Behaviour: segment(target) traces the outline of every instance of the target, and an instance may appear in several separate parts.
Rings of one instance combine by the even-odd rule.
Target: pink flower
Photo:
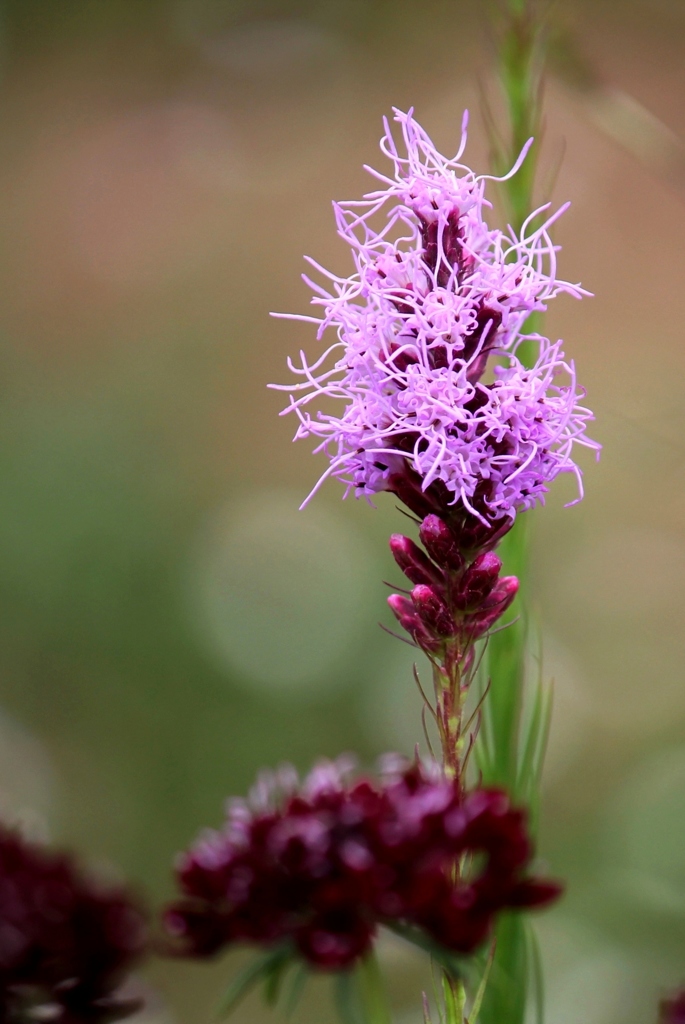
[[[523,332],[526,318],[561,291],[580,298],[582,288],[556,279],[556,251],[548,230],[566,206],[539,223],[547,205],[529,216],[519,236],[489,228],[484,218],[486,175],[477,176],[460,161],[466,140],[466,117],[459,152],[452,160],[442,156],[411,114],[395,110],[405,146],[401,155],[386,120],[381,149],[394,165],[392,177],[368,169],[384,185],[361,200],[334,204],[338,233],[350,246],[355,270],[344,279],[309,261],[326,279],[323,286],[305,278],[314,292],[313,304],[323,307],[321,317],[287,316],[317,323],[319,340],[330,327],[337,337],[311,365],[302,352],[300,365],[288,364],[301,382],[279,388],[292,392],[285,412],[294,412],[300,421],[295,438],[316,437],[331,463],[321,479],[333,474],[360,496],[391,489],[400,495],[404,478],[418,478],[421,491],[438,490],[442,506],[433,504],[421,511],[468,514],[487,524],[542,502],[550,481],[563,471],[575,474],[581,495],[581,473],[572,458],[575,444],[600,449],[584,432],[593,415],[579,403],[584,394],[577,385],[573,363],[565,359],[560,343]],[[533,344],[536,354],[531,368],[518,358],[524,340]],[[342,410],[310,413],[310,405],[330,407],[329,398],[342,403]]]

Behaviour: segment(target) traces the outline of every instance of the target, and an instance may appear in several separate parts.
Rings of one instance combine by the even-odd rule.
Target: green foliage
[[[521,584],[518,618],[492,636],[481,664],[481,692],[490,687],[484,703],[475,757],[485,783],[506,786],[515,801],[529,808],[533,834],[538,827],[540,779],[550,722],[552,692],[542,679],[539,651],[531,655],[532,630],[525,606],[531,514],[522,516],[498,548],[507,574],[517,575]],[[542,88],[546,42],[546,29],[539,0],[501,0],[493,12],[493,23],[498,35],[498,74],[507,112],[507,132],[500,132],[488,103],[483,106],[490,140],[493,168],[503,174],[512,166],[525,142],[532,136],[537,139],[518,173],[502,185],[506,216],[514,229],[518,231],[532,208],[541,126]],[[521,913],[508,913],[501,918],[496,929],[496,953],[482,1001],[479,1019],[482,1024],[524,1024],[528,1000],[533,997],[537,1020],[542,1024],[542,980],[534,933]],[[539,327],[539,315],[529,318],[526,327],[531,333]],[[524,363],[529,363],[533,352],[526,352],[524,344],[518,352]],[[534,673],[529,668],[535,660],[538,664]]]
[[[295,1010],[312,970],[298,955],[291,943],[285,941],[255,957],[234,977],[219,1003],[216,1012],[216,1019],[226,1019],[254,989],[261,985],[264,1001],[270,1008],[279,1005],[286,1017],[290,1017]],[[383,979],[375,953],[371,951],[353,968],[335,973],[333,980],[334,999],[342,1024],[391,1024],[387,995]]]
[[[429,954],[432,959],[448,977],[455,981],[464,980],[470,982],[476,979],[476,969],[472,959],[464,957],[440,946],[422,932],[410,926],[394,923],[389,927],[393,932]]]
[[[353,971],[346,971],[337,973],[334,982],[335,1001],[339,1016],[342,1024],[366,1024],[364,1017],[361,996],[355,975]]]
[[[335,982],[336,1003],[342,1024],[391,1024],[391,1019],[386,990],[376,955],[372,950],[360,962],[355,969],[341,972],[336,975]]]
[[[251,961],[232,981],[219,1003],[216,1013],[217,1018],[222,1019],[230,1015],[239,1004],[259,983],[263,983],[265,1001],[270,1005],[274,1005],[277,1000],[284,976],[294,959],[294,951],[288,943],[269,950]]]

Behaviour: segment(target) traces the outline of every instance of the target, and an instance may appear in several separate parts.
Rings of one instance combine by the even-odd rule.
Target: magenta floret
[[[356,271],[342,279],[309,260],[328,282],[325,287],[305,278],[315,293],[312,303],[323,307],[322,317],[291,317],[317,322],[319,339],[331,327],[338,338],[312,365],[301,352],[301,365],[288,364],[302,382],[281,388],[291,392],[288,408],[300,418],[296,438],[316,437],[331,463],[323,478],[333,474],[360,496],[390,489],[399,494],[398,479],[416,474],[424,491],[438,484],[446,504],[491,523],[542,502],[550,481],[563,471],[575,474],[582,495],[581,472],[572,457],[575,444],[600,449],[584,432],[593,414],[580,403],[584,393],[577,385],[573,363],[565,360],[561,345],[537,334],[523,334],[525,319],[562,291],[580,298],[581,287],[556,279],[556,251],[548,230],[566,206],[541,221],[546,205],[524,222],[520,235],[490,229],[484,218],[486,180],[460,162],[466,139],[466,117],[459,152],[452,160],[442,156],[411,114],[395,110],[406,155],[400,154],[387,121],[380,148],[395,166],[391,177],[370,171],[384,186],[361,200],[334,204],[338,232],[351,248]],[[319,410],[312,417],[308,407],[330,397],[344,403],[340,414]],[[521,343],[530,342],[536,354],[529,368],[520,360]],[[437,510],[429,505],[421,514]]]

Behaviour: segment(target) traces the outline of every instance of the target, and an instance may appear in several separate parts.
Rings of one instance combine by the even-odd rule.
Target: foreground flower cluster
[[[317,322],[319,339],[332,327],[338,338],[315,363],[289,366],[303,381],[282,389],[292,392],[286,412],[295,411],[300,422],[295,438],[317,437],[332,462],[328,471],[361,495],[391,490],[422,516],[432,513],[471,517],[484,524],[509,518],[543,500],[548,485],[561,471],[581,475],[572,457],[575,444],[598,448],[584,433],[592,414],[581,405],[573,363],[565,360],[560,343],[522,332],[525,319],[562,291],[580,298],[582,288],[556,279],[556,249],[548,230],[565,207],[539,224],[541,211],[528,217],[519,237],[489,228],[486,222],[485,176],[477,176],[459,161],[465,144],[465,125],[460,149],[454,160],[443,157],[411,114],[395,110],[406,154],[399,151],[387,122],[381,148],[394,164],[391,178],[371,171],[385,186],[361,200],[334,204],[338,231],[352,251],[356,271],[343,279],[314,264],[329,282],[325,288],[308,280],[323,311],[322,317],[292,317]],[[340,415],[319,410],[313,418],[307,407],[329,397],[345,403]],[[519,358],[524,340],[536,352],[529,367]]]
[[[81,875],[70,859],[29,843],[9,829],[0,826],[0,1024],[19,1024],[40,1019],[62,1024],[110,1021],[129,1015],[138,1005],[118,999],[116,990],[145,947],[145,926],[141,914],[124,891],[102,887]]]
[[[395,760],[377,781],[353,778],[350,764],[323,762],[300,785],[292,768],[261,777],[249,801],[231,801],[224,831],[207,833],[181,858],[176,872],[184,896],[167,910],[166,925],[185,955],[206,956],[239,941],[268,945],[289,941],[309,965],[330,970],[345,969],[369,950],[378,924],[413,926],[442,947],[462,953],[472,952],[488,937],[495,915],[504,908],[543,906],[560,893],[559,885],[527,876],[532,851],[523,811],[512,808],[504,792],[480,789],[464,796],[458,782],[446,779],[438,768]]]
[[[685,1024],[685,989],[682,989],[662,1001],[659,1008],[659,1020],[658,1024]]]

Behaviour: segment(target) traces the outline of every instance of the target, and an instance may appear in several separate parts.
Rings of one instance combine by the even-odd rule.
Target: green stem
[[[541,121],[541,88],[544,63],[544,37],[538,12],[538,0],[505,0],[501,6],[503,21],[499,49],[499,71],[501,88],[506,102],[509,130],[504,146],[496,146],[493,158],[499,172],[505,172],[512,166],[526,142],[533,136],[536,141],[518,173],[503,184],[508,218],[517,232],[531,210],[538,152]]]

